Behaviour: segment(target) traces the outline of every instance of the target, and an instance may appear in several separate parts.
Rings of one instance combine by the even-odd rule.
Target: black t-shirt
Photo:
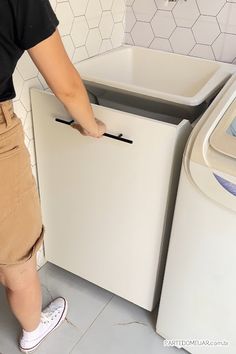
[[[48,0],[0,0],[0,102],[16,97],[12,79],[12,75],[18,60],[22,55],[24,51],[34,46],[51,35],[55,30],[59,22]]]

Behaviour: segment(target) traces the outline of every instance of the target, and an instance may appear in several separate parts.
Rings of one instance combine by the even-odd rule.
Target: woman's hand
[[[81,134],[85,136],[89,136],[93,137],[98,138],[102,137],[103,135],[106,131],[106,125],[101,121],[96,118],[95,119],[95,120],[97,124],[97,131],[96,133],[92,132],[94,133],[89,132],[85,129],[77,122],[72,123],[71,126],[72,127],[75,129],[77,129]]]

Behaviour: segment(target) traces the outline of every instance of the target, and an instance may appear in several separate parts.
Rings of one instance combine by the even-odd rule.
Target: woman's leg
[[[20,323],[22,327],[25,331],[32,331],[36,329],[40,322],[40,317],[42,305],[42,301],[41,288],[38,274],[37,270],[36,255],[34,255],[30,260],[23,264],[5,267],[0,268],[1,281],[5,287],[8,300],[10,306],[15,316]]]
[[[68,307],[67,302],[63,297],[59,297],[49,303],[49,304],[46,308],[42,310],[42,300],[40,283],[36,263],[36,254],[28,261],[21,265],[5,267],[0,267],[0,281],[5,287],[8,300],[13,313],[20,323],[23,330],[19,343],[19,347],[22,352],[30,353],[36,349],[44,339],[62,323],[66,316]]]

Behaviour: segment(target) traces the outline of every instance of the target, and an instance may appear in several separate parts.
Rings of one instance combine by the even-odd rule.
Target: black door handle
[[[112,134],[106,133],[105,133],[102,135],[116,140],[118,140],[126,143],[133,144],[133,141],[122,137],[123,135],[124,134],[120,134],[117,136]],[[55,121],[61,123],[65,124],[70,125],[74,123],[74,120],[68,121],[66,121],[60,118],[55,118]]]

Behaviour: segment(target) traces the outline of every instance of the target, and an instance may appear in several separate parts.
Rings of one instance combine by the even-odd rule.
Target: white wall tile
[[[36,164],[35,151],[34,143],[33,139],[29,139],[29,143],[28,143],[27,147],[29,151],[31,160],[31,164],[34,165]],[[28,137],[28,135],[26,134],[24,135]]]
[[[41,74],[42,73],[38,72],[38,76],[37,76],[44,90],[45,88],[45,90],[48,89],[48,85],[44,78]]]
[[[24,127],[25,134],[26,134],[29,140],[33,140],[32,122],[32,119],[31,112],[27,112],[26,118],[23,125]]]
[[[16,69],[13,76],[13,80],[16,96],[14,100],[18,100],[19,99],[23,88],[24,82],[24,80],[22,76],[18,70],[19,69]]]
[[[125,33],[125,43],[129,45],[135,45],[132,37],[130,33]]]
[[[160,38],[155,38],[152,43],[151,42],[150,48],[160,50],[169,52],[173,52],[172,48],[168,39]]]
[[[176,53],[183,54],[188,54],[193,48],[195,44],[195,41],[191,30],[187,28],[178,27],[171,36],[170,38],[170,42],[172,47]]]
[[[113,0],[112,9],[112,13],[114,21],[115,22],[122,22],[122,21],[124,17],[126,8],[125,1],[119,0]],[[145,0],[148,1],[150,0]]]
[[[99,0],[90,0],[88,4],[88,6],[86,10],[86,17],[89,27],[89,28],[93,28],[97,27],[100,21],[102,13],[102,9]]]
[[[220,35],[213,44],[212,46],[216,59],[220,61],[227,62],[233,62],[236,57],[236,48],[235,44],[236,42],[235,35],[232,34],[222,33]]]
[[[214,60],[215,58],[211,47],[206,45],[198,44],[197,43],[190,53],[191,57],[192,56],[203,58],[210,60]]]
[[[22,56],[18,62],[18,63],[17,67],[20,73],[24,80],[27,80],[37,76],[38,72],[37,68],[32,61],[28,53],[26,51]]]
[[[200,15],[198,7],[196,3],[196,0],[189,0],[185,1],[179,0],[173,10],[173,15],[178,26],[187,27],[191,27],[195,22],[199,16]]]
[[[131,7],[127,7],[126,10],[126,16],[125,31],[127,32],[131,32],[131,31],[133,27],[136,22],[136,18],[134,14],[133,8]]]
[[[43,89],[42,85],[39,80],[38,78],[34,78],[25,81],[23,87],[20,97],[20,100],[21,102],[24,106],[27,111],[27,112],[31,111],[30,93],[30,88],[33,87],[41,89]]]
[[[120,42],[121,44],[124,40],[124,28],[122,23],[115,23],[113,29],[111,37],[111,40],[113,47],[118,47],[119,45]]]
[[[23,123],[26,117],[27,113],[26,109],[25,108],[21,102],[20,100],[16,100],[18,101],[14,101],[14,111],[18,117],[22,120],[22,124]]]
[[[126,5],[128,6],[132,6],[135,0],[126,0]]]
[[[102,9],[105,11],[107,10],[111,10],[112,6],[113,0],[100,0],[101,2]]]
[[[72,59],[74,52],[75,48],[72,40],[70,35],[67,35],[62,37],[62,41],[65,49],[70,59]]]
[[[171,10],[176,6],[176,2],[171,2],[167,0],[155,0],[157,7],[160,10]]]
[[[227,0],[197,0],[197,3],[199,7],[201,14],[205,15],[209,15],[216,16],[223,6],[225,5],[226,1]]]
[[[133,4],[133,8],[136,15],[137,20],[146,21],[150,21],[154,15],[157,9],[157,8],[156,4],[154,0],[144,0],[146,1],[140,0],[135,0]]]
[[[85,14],[86,10],[89,0],[69,0],[72,10],[75,16],[80,16]]]
[[[54,11],[57,3],[56,0],[50,0],[51,7],[52,7]]]
[[[222,9],[219,13],[217,17],[220,27],[222,32],[233,33],[231,34],[236,34],[236,3],[227,3]]]
[[[104,11],[102,15],[100,24],[99,26],[102,38],[105,39],[111,38],[112,31],[113,29],[114,23],[112,15],[110,11]]]
[[[46,262],[46,260],[44,254],[44,244],[42,244],[42,245],[38,252],[37,253],[37,269],[40,269]],[[35,169],[36,171],[36,166]]]
[[[77,63],[86,59],[89,57],[88,52],[86,46],[81,46],[83,47],[76,48],[73,56],[72,61],[73,63]]]
[[[169,38],[172,33],[176,27],[176,24],[173,17],[172,13],[168,11],[159,10],[155,15],[152,20],[151,23],[153,30],[154,34],[158,37]]]
[[[197,43],[211,45],[220,33],[220,29],[216,18],[212,16],[209,16],[201,15],[198,19],[194,25],[192,29]]]
[[[69,2],[65,2],[57,4],[56,9],[56,14],[60,23],[59,24],[58,28],[60,33],[62,36],[65,35],[70,34],[70,32],[72,25],[74,17],[73,13],[69,4]]]
[[[112,45],[111,39],[104,39],[102,42],[99,52],[100,54],[103,53],[104,53],[112,49],[113,48]]]
[[[84,16],[79,16],[81,17],[76,17],[73,23],[72,29],[71,32],[71,37],[73,42],[76,47],[85,45],[88,33],[89,33],[89,29],[86,17]]]
[[[125,33],[126,31],[125,43],[169,51],[173,50],[174,52],[206,58],[231,62],[236,58],[236,0],[177,0],[172,2],[165,0],[155,0],[156,9],[152,1],[140,0],[126,1],[127,8]],[[148,25],[151,24],[154,38]],[[139,24],[139,21],[145,22],[145,25]]]
[[[98,55],[102,40],[101,35],[99,29],[95,28],[93,30],[92,28],[89,32],[86,43],[86,47],[89,55],[90,56]]]
[[[134,26],[131,32],[131,35],[135,44],[135,45],[149,47],[154,38],[154,34],[152,29],[150,23],[141,22],[137,21]]]

